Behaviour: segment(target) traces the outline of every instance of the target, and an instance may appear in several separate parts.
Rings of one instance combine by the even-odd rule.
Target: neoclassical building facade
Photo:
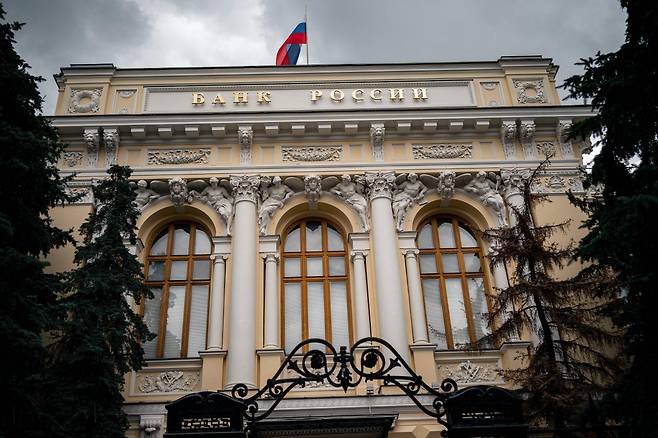
[[[165,428],[165,404],[193,391],[230,389],[237,382],[261,388],[277,369],[286,353],[302,340],[317,337],[346,347],[367,336],[386,339],[427,383],[436,384],[448,376],[462,387],[481,383],[509,386],[497,371],[521,366],[518,357],[533,341],[526,332],[501,345],[478,348],[475,343],[490,330],[483,318],[497,289],[508,285],[507,266],[489,266],[489,246],[479,232],[513,222],[506,205],[521,203],[517,184],[548,155],[553,157],[549,168],[539,179],[534,189],[547,194],[552,202],[536,208],[535,219],[539,224],[573,218],[567,235],[557,238],[561,244],[578,238],[582,214],[569,203],[565,191],[583,192],[577,168],[588,145],[572,142],[564,135],[572,124],[592,114],[588,106],[561,105],[555,86],[556,67],[549,58],[504,56],[495,62],[259,67],[120,69],[110,64],[70,65],[56,75],[59,97],[53,122],[68,145],[59,165],[63,174],[76,173],[69,190],[85,195],[76,203],[52,210],[56,223],[63,228],[78,227],[92,208],[91,187],[113,163],[132,166],[140,218],[138,224],[139,244],[131,249],[144,265],[147,284],[156,296],[138,308],[157,338],[144,346],[149,366],[125,377],[125,409],[131,421],[130,437],[161,437]],[[374,436],[395,436],[438,437],[442,426],[418,411],[409,399],[384,384],[366,382],[346,392],[329,386],[315,385],[294,390],[271,417],[285,424],[271,434],[286,436],[285,419],[298,419],[295,428],[328,434],[322,425],[333,418],[358,419],[331,434]],[[73,248],[56,250],[49,259],[53,270],[71,269]],[[394,419],[386,427],[357,420],[375,416]]]

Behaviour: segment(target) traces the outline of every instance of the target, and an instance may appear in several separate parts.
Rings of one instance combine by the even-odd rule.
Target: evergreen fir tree
[[[60,337],[53,345],[54,361],[52,367],[53,397],[51,403],[61,425],[56,434],[65,437],[123,437],[128,425],[122,409],[123,398],[121,394],[125,373],[140,369],[144,362],[141,343],[152,338],[142,318],[134,312],[129,301],[133,299],[138,303],[145,297],[152,297],[151,292],[144,286],[141,264],[123,243],[126,238],[133,246],[136,242],[135,225],[139,212],[134,204],[135,194],[128,179],[132,171],[128,167],[114,166],[108,170],[110,177],[93,188],[96,206],[80,229],[85,243],[76,250],[75,261],[77,267],[68,277],[66,294],[60,301],[69,316],[63,324]]]
[[[617,367],[613,354],[607,352],[618,342],[618,335],[606,328],[604,316],[607,309],[616,302],[615,276],[594,266],[585,268],[573,277],[566,279],[555,279],[557,273],[573,260],[573,246],[562,247],[553,240],[557,233],[562,233],[569,222],[554,224],[537,224],[534,218],[534,209],[540,203],[549,201],[547,197],[534,193],[532,188],[548,163],[547,159],[528,178],[518,180],[516,188],[524,200],[521,205],[510,205],[512,226],[485,231],[485,235],[495,250],[491,258],[492,265],[503,264],[510,267],[510,286],[492,295],[493,307],[487,318],[494,331],[482,341],[489,345],[497,345],[529,329],[532,342],[523,368],[504,372],[507,378],[519,385],[521,391],[528,395],[526,412],[533,423],[557,429],[557,436],[569,436],[568,427],[583,426],[584,413],[590,399],[596,399],[606,384],[614,378]]]
[[[621,4],[628,12],[625,42],[617,52],[602,54],[583,60],[584,74],[571,77],[564,82],[572,97],[590,99],[596,115],[573,126],[571,136],[588,138],[592,134],[599,139],[600,152],[593,160],[589,183],[602,187],[601,196],[576,202],[591,214],[587,226],[589,233],[580,244],[579,255],[584,259],[616,271],[625,292],[619,308],[613,316],[618,326],[626,329],[622,352],[629,364],[619,376],[610,393],[610,412],[627,426],[626,433],[632,436],[655,436],[658,425],[658,398],[655,393],[655,367],[658,362],[658,326],[656,322],[658,271],[655,260],[658,238],[655,228],[658,215],[658,62],[658,2],[644,0],[622,0]]]
[[[15,34],[23,24],[6,22],[4,10],[0,5],[0,172],[4,182],[0,186],[0,341],[3,349],[2,370],[0,374],[0,387],[4,399],[9,401],[9,406],[0,410],[0,436],[15,437],[44,436],[44,431],[49,429],[48,411],[40,403],[42,378],[46,354],[42,338],[44,332],[53,328],[56,322],[55,301],[59,285],[57,277],[44,273],[45,263],[41,260],[51,249],[71,241],[70,233],[53,226],[49,211],[53,206],[71,199],[65,194],[65,179],[60,178],[56,165],[63,148],[57,132],[41,114],[42,101],[36,85],[44,79],[30,75],[29,67],[14,50]]]

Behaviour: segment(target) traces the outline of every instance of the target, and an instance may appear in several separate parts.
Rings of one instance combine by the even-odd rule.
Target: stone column
[[[278,264],[279,256],[277,251],[280,238],[277,236],[262,236],[260,239],[260,250],[261,256],[264,260],[265,289],[264,294],[264,332],[263,347],[266,349],[280,349],[279,337],[280,331],[279,323],[280,319],[280,304],[279,285]]]
[[[429,343],[427,328],[426,316],[417,256],[419,252],[416,246],[416,231],[410,232],[399,232],[398,237],[400,244],[400,248],[405,257],[405,261],[410,308],[412,325],[413,344],[422,344]]]
[[[229,318],[229,333],[227,363],[227,382],[224,389],[229,389],[238,383],[244,383],[251,387],[255,387],[256,375],[256,325],[254,320],[256,316],[256,304],[257,218],[257,192],[261,178],[254,175],[242,175],[230,177],[235,201],[235,217],[233,223],[233,234],[232,285]]]
[[[409,347],[402,295],[402,289],[395,224],[391,205],[392,191],[395,178],[393,173],[376,172],[366,174],[366,182],[368,186],[371,203],[371,235],[374,253],[375,275],[378,314],[380,323],[380,335],[396,349],[405,360],[409,361]]]
[[[351,233],[349,237],[351,248],[351,254],[354,291],[353,298],[355,325],[355,341],[371,336],[370,319],[366,267],[366,257],[369,247],[369,237],[368,233]]]
[[[225,293],[226,264],[225,262],[230,252],[231,239],[227,236],[213,238],[214,254],[210,257],[213,261],[212,282],[208,326],[208,338],[207,351],[218,351],[222,350],[223,344],[224,311]]]

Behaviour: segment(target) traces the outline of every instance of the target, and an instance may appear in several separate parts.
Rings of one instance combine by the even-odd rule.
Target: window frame
[[[206,323],[204,341],[204,349],[208,341],[208,328],[210,300],[210,289],[214,267],[211,258],[213,251],[213,244],[211,235],[205,227],[195,221],[173,221],[153,231],[145,253],[144,270],[145,286],[149,288],[156,287],[162,288],[162,298],[160,304],[160,312],[155,357],[147,359],[152,360],[188,358],[190,316],[193,286],[204,285],[208,288],[208,301],[206,305]],[[169,290],[171,286],[185,286],[184,308],[181,339],[181,347],[179,353],[176,357],[164,358],[164,348],[169,300]],[[190,226],[190,236],[188,244],[188,253],[183,255],[173,255],[174,234],[177,226]],[[170,280],[172,261],[187,261],[186,280]],[[208,254],[195,254],[194,250],[198,230],[204,232],[210,241],[210,248]],[[193,280],[194,262],[200,260],[208,260],[209,266],[208,279]],[[163,280],[152,281],[148,279],[150,264],[154,262],[164,262]],[[167,233],[166,255],[150,255],[154,244],[162,237],[165,229]],[[140,308],[140,315],[144,318],[145,303],[143,299]]]
[[[468,284],[468,278],[483,278],[485,299],[488,312],[493,308],[490,298],[490,286],[489,275],[483,252],[482,241],[476,227],[458,216],[441,214],[431,216],[421,222],[417,229],[416,243],[419,252],[418,257],[420,279],[424,297],[423,280],[428,279],[434,279],[439,281],[439,288],[441,307],[444,322],[447,349],[451,350],[460,349],[455,347],[453,336],[452,323],[450,316],[450,304],[447,298],[445,280],[452,278],[460,279],[470,342],[471,347],[475,348],[478,340],[475,334],[475,324]],[[454,248],[441,248],[439,244],[439,225],[442,220],[450,220],[455,246]],[[442,255],[457,254],[459,272],[449,273],[443,273]],[[420,267],[420,256],[429,254],[435,256],[436,273],[423,273]],[[464,254],[475,254],[479,254],[480,272],[467,272],[465,268]],[[427,224],[431,225],[433,248],[420,248],[419,239],[421,231]],[[477,243],[477,247],[463,247],[461,240],[460,226],[473,235]],[[425,315],[429,325],[430,318],[427,312],[427,308],[424,304]]]
[[[347,238],[343,230],[331,221],[321,217],[309,217],[295,221],[284,230],[281,246],[280,282],[280,336],[282,347],[286,350],[285,339],[285,330],[286,326],[285,317],[285,284],[290,283],[300,284],[302,316],[302,327],[301,340],[308,339],[309,326],[308,321],[309,310],[308,305],[308,283],[323,283],[324,297],[325,335],[324,339],[333,344],[331,321],[331,298],[330,281],[345,281],[349,344],[353,344],[353,333],[350,264]],[[306,226],[307,222],[320,222],[322,227],[322,251],[306,251]],[[307,258],[322,257],[323,275],[310,277],[306,275],[307,271]],[[344,276],[329,275],[329,257],[343,257],[345,265]],[[329,251],[327,228],[330,227],[340,235],[343,246],[343,251]],[[285,271],[286,259],[297,258],[300,262],[300,275],[295,277],[285,277]],[[291,232],[299,226],[299,251],[285,251],[286,243]],[[308,344],[303,347],[303,352],[307,352],[309,348]]]

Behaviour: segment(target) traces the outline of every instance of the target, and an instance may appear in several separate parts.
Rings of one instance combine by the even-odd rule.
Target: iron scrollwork
[[[245,401],[246,409],[243,414],[247,422],[252,423],[268,417],[289,392],[296,387],[304,387],[310,383],[325,383],[345,391],[358,385],[363,381],[381,380],[385,385],[395,385],[418,406],[421,411],[447,427],[445,405],[448,396],[457,391],[457,383],[451,379],[444,379],[437,390],[422,380],[394,348],[382,338],[368,337],[355,342],[349,351],[343,345],[337,350],[332,344],[323,339],[313,338],[302,341],[289,353],[273,377],[267,380],[266,385],[250,396],[248,387],[240,382],[232,388],[232,397]],[[431,408],[423,405],[417,396],[422,395],[434,396]],[[260,413],[258,399],[268,398],[273,401],[266,410]],[[292,371],[293,377],[285,377],[286,370]],[[381,347],[391,353],[390,357],[384,354]],[[302,353],[307,345],[311,348],[306,353]]]

